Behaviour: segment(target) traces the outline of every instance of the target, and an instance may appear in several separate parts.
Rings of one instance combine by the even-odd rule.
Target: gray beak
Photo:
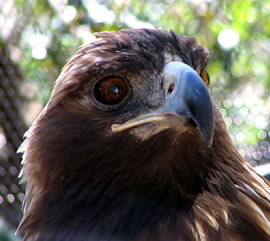
[[[181,62],[171,62],[167,64],[164,70],[164,84],[169,85],[175,87],[171,91],[167,93],[167,97],[165,109],[162,111],[169,113],[177,114],[193,121],[199,129],[207,145],[210,146],[212,145],[213,135],[213,127],[214,123],[213,118],[213,108],[211,100],[208,89],[203,81],[196,71],[189,66]]]

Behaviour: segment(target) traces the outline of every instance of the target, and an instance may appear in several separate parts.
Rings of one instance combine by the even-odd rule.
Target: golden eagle
[[[209,78],[206,67],[209,59],[209,51],[197,44],[194,38],[160,30],[140,29],[98,33],[96,41],[83,46],[71,57],[57,80],[50,100],[38,118],[27,133],[26,138],[20,149],[23,154],[22,180],[27,184],[24,206],[24,214],[18,230],[27,241],[221,241],[270,241],[270,192],[269,183],[255,172],[251,166],[241,156],[232,142],[221,114],[211,98],[208,90]]]

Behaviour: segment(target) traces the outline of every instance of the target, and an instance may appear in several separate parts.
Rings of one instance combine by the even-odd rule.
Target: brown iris
[[[209,87],[210,81],[209,75],[207,70],[203,70],[200,75],[203,80],[205,83],[207,87]]]
[[[104,78],[98,82],[94,88],[94,95],[97,100],[103,104],[110,105],[115,105],[121,102],[127,94],[128,92],[128,87],[125,81],[119,77],[114,76],[110,76]]]

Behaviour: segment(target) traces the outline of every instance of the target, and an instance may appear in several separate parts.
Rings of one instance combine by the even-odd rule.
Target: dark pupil
[[[114,84],[110,87],[110,90],[111,94],[115,96],[120,94],[120,89],[118,85]]]

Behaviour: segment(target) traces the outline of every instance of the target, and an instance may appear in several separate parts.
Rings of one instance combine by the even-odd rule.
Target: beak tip
[[[213,142],[213,129],[214,129],[211,121],[211,125],[206,129],[202,128],[199,128],[201,133],[204,140],[204,141],[209,148],[212,146]]]
[[[209,139],[205,139],[205,141],[208,147],[210,148],[212,146],[213,142],[213,136],[209,137],[207,138]]]
[[[208,147],[211,147],[213,143],[214,125],[213,114],[209,114],[214,112],[212,110],[212,105],[211,108],[208,112],[208,115],[206,114],[202,116],[206,118],[199,118],[195,119],[195,123],[196,123],[198,127],[203,139],[205,143]]]

